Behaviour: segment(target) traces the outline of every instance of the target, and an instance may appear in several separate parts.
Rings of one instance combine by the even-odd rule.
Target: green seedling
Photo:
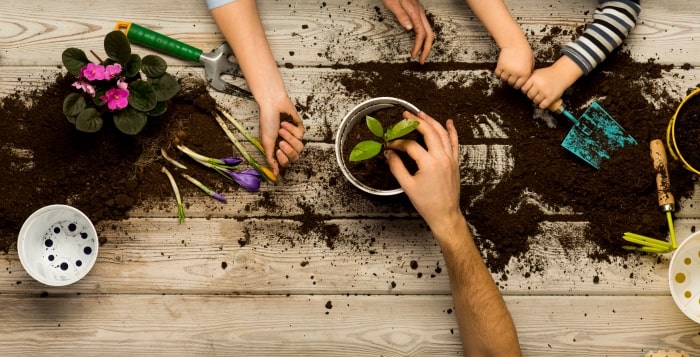
[[[418,121],[410,119],[403,119],[390,127],[385,131],[380,121],[373,117],[366,115],[366,122],[367,126],[372,133],[379,138],[383,139],[383,141],[368,140],[360,142],[353,147],[349,157],[349,161],[354,162],[370,159],[378,155],[388,142],[405,136],[414,131],[419,125]]]

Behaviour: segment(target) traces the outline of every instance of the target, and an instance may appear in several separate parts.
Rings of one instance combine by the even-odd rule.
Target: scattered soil
[[[221,157],[234,156],[234,152],[223,132],[209,114],[216,104],[208,92],[204,82],[193,77],[180,79],[182,90],[172,100],[165,115],[150,120],[143,132],[136,136],[121,134],[108,119],[100,132],[91,134],[79,132],[66,120],[61,111],[63,98],[73,91],[71,84],[75,79],[70,75],[57,77],[47,88],[38,88],[28,92],[18,92],[0,100],[0,166],[8,168],[0,178],[0,195],[3,199],[0,204],[0,249],[6,252],[15,241],[22,224],[31,213],[43,206],[59,203],[71,205],[86,213],[95,224],[103,220],[121,220],[127,218],[127,212],[138,203],[149,199],[172,196],[172,190],[166,178],[159,170],[166,163],[160,156],[159,148],[166,148],[169,156],[184,163],[189,160],[172,147],[174,143],[184,143],[193,150]],[[189,164],[188,173],[214,188],[221,188],[215,183],[223,181],[209,170]],[[175,176],[181,191],[188,192],[198,190],[178,175],[175,167],[167,166]]]
[[[668,230],[664,215],[660,213],[657,201],[655,177],[649,146],[651,140],[665,137],[667,124],[679,103],[655,80],[672,67],[659,65],[651,61],[644,63],[635,62],[625,51],[616,51],[592,73],[578,81],[564,96],[565,104],[577,117],[594,99],[635,138],[638,144],[619,149],[596,170],[560,146],[571,126],[567,119],[536,109],[523,93],[493,79],[494,63],[430,63],[422,66],[415,64],[362,63],[349,66],[355,72],[340,79],[347,91],[361,97],[391,96],[406,100],[442,122],[449,118],[455,119],[461,144],[482,145],[498,144],[511,146],[512,168],[504,175],[498,170],[479,172],[484,176],[473,180],[483,182],[498,182],[492,187],[481,185],[463,185],[461,195],[462,205],[484,251],[488,265],[494,271],[501,271],[514,256],[527,260],[528,237],[541,233],[541,223],[545,221],[590,222],[585,228],[584,238],[595,246],[590,256],[603,260],[630,253],[623,249],[623,233],[629,231],[652,237],[668,237]],[[677,200],[692,195],[696,178],[675,160],[669,163],[672,190]],[[559,243],[566,249],[580,247],[579,238],[562,235]],[[484,69],[483,75],[463,75],[465,69]]]
[[[678,112],[675,123],[675,136],[679,152],[690,166],[696,169],[700,169],[700,141],[698,140],[700,137],[700,96],[693,94],[682,106]]]
[[[461,144],[507,147],[510,165],[504,171],[499,168],[473,170],[465,168],[471,184],[462,186],[461,202],[491,271],[502,271],[512,258],[528,259],[529,237],[541,233],[544,221],[587,222],[583,237],[595,247],[589,255],[602,260],[630,253],[622,249],[622,233],[629,231],[654,237],[667,237],[668,231],[664,215],[659,212],[649,142],[664,137],[667,124],[679,102],[658,79],[673,66],[660,66],[652,60],[642,63],[634,61],[625,51],[616,51],[592,73],[578,81],[564,96],[565,104],[576,115],[581,114],[591,100],[596,100],[640,143],[619,150],[596,171],[560,146],[571,125],[566,119],[536,109],[522,93],[494,79],[495,56],[483,53],[484,63],[465,63],[452,61],[447,45],[440,39],[441,24],[434,24],[437,37],[435,56],[443,60],[425,64],[377,62],[335,66],[343,70],[324,78],[332,83],[341,82],[348,96],[362,100],[372,97],[391,96],[407,100],[440,121],[455,119]],[[72,78],[59,76],[51,85],[28,92],[18,92],[0,101],[0,165],[8,169],[0,178],[0,215],[0,249],[7,252],[16,239],[21,224],[33,211],[48,204],[67,203],[83,211],[95,222],[125,219],[129,209],[146,200],[171,196],[171,188],[158,169],[164,164],[157,151],[162,147],[174,158],[186,161],[172,146],[175,142],[184,142],[193,149],[222,157],[234,155],[234,150],[209,113],[214,104],[202,82],[180,77],[184,89],[172,100],[164,117],[151,120],[144,131],[136,137],[125,136],[107,122],[99,134],[78,133],[61,113],[62,99],[71,91]],[[673,160],[668,166],[672,190],[678,200],[692,194],[696,177]],[[320,217],[307,206],[302,230],[317,229],[329,217]],[[189,165],[195,176],[217,188],[222,180],[209,170]],[[547,65],[558,52],[555,45],[537,54],[538,66]],[[333,249],[339,231],[337,227],[323,231],[327,246]],[[563,234],[556,237],[565,248],[580,247],[578,239]],[[349,185],[346,198],[362,194]],[[390,43],[383,48],[392,51],[408,51]],[[180,179],[181,190],[197,190]],[[411,210],[409,200],[395,199]],[[315,115],[307,111],[303,117]],[[323,141],[331,144],[330,136]]]

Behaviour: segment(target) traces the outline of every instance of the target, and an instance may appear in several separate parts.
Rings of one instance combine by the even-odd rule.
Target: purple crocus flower
[[[248,169],[244,170],[237,171],[227,170],[222,170],[243,188],[249,191],[258,191],[260,186],[261,180],[261,176],[259,172],[254,169]]]
[[[243,162],[244,161],[240,158],[236,157],[228,157],[219,159],[221,161],[226,165],[231,166],[235,166]]]

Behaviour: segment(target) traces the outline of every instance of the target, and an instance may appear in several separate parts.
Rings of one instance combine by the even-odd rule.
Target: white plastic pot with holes
[[[19,235],[17,245],[19,258],[23,267],[32,278],[44,284],[51,286],[65,286],[76,282],[85,276],[92,268],[96,260],[99,244],[97,234],[94,226],[87,216],[76,208],[65,205],[51,205],[39,209],[29,216],[22,226]]]

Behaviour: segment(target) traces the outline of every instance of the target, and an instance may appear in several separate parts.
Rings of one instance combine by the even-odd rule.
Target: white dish
[[[691,235],[682,242],[674,253],[669,266],[669,282],[671,293],[676,304],[683,313],[695,322],[700,323],[700,232],[696,232]]]

